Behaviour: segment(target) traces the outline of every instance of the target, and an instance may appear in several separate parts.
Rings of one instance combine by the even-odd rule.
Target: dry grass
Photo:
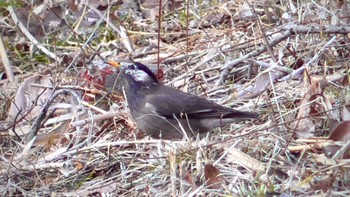
[[[105,196],[278,196],[350,196],[348,132],[349,127],[345,124],[337,141],[328,137],[335,123],[349,120],[349,66],[348,9],[343,3],[322,4],[311,0],[292,5],[289,1],[270,2],[248,1],[201,1],[201,5],[191,2],[173,1],[173,5],[162,7],[161,23],[158,27],[158,7],[149,0],[140,5],[131,2],[107,7],[97,1],[78,5],[66,3],[53,4],[46,14],[38,8],[40,3],[30,6],[23,2],[7,7],[0,7],[3,18],[0,22],[4,44],[0,44],[3,67],[0,94],[2,102],[1,120],[0,177],[0,194],[11,196],[53,195],[72,196],[94,195]],[[159,58],[161,69],[165,72],[164,83],[194,94],[200,95],[223,105],[238,109],[260,112],[261,118],[257,121],[233,124],[223,129],[218,129],[203,139],[168,141],[151,139],[141,133],[128,115],[126,104],[120,95],[111,95],[100,89],[92,86],[84,73],[88,68],[98,68],[102,59],[126,60],[130,58],[146,64],[156,64]],[[35,17],[18,8],[25,6],[30,10],[36,10],[43,23],[25,21],[20,15]],[[10,107],[11,102],[21,102],[22,111]],[[23,81],[31,87],[39,87],[20,90],[18,84]],[[30,82],[25,82],[34,74],[50,77],[32,78]],[[330,146],[339,146],[328,156]],[[40,108],[32,110],[32,103]],[[96,19],[95,23],[90,23],[88,19]],[[46,99],[37,99],[44,94]],[[50,108],[44,113],[45,105]],[[48,97],[52,101],[46,105]]]

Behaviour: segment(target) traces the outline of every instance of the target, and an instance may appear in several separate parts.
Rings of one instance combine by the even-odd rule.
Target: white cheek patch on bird
[[[134,70],[132,71],[134,72],[130,73],[135,80],[140,82],[144,82],[151,81],[151,80],[148,74],[141,70]]]

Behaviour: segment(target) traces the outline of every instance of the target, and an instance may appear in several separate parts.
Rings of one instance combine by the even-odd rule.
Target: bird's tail
[[[235,111],[233,112],[229,112],[231,113],[224,114],[222,118],[231,118],[244,120],[251,119],[259,119],[259,114],[254,112],[239,111]]]

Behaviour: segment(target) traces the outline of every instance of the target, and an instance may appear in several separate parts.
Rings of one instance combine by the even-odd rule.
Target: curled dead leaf
[[[50,96],[52,92],[50,89],[35,86],[31,86],[34,84],[38,84],[44,87],[48,86],[52,86],[52,81],[50,77],[46,76],[35,75],[26,79],[20,86],[16,94],[15,99],[11,104],[8,114],[7,121],[12,122],[16,118],[17,120],[25,116],[27,120],[31,120],[37,117],[46,101]]]

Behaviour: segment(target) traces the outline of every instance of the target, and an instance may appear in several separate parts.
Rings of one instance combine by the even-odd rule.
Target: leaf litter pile
[[[347,1],[215,1],[148,0],[136,2],[119,0],[106,3],[98,1],[53,1],[49,3],[38,1],[33,4],[23,1],[1,4],[0,38],[1,73],[0,150],[0,194],[8,196],[52,195],[171,196],[350,196],[350,96],[349,89],[350,14]],[[260,112],[260,120],[233,123],[225,128],[219,128],[201,139],[187,139],[171,141],[152,139],[139,130],[128,114],[118,69],[107,67],[102,60],[126,61],[131,59],[146,64],[157,74],[163,84],[204,97],[222,105],[240,110]],[[114,84],[116,88],[105,88],[106,83]]]

